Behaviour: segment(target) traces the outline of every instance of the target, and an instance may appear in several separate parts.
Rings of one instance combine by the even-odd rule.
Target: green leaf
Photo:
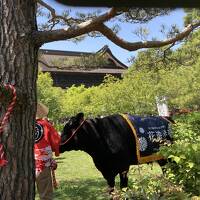
[[[188,164],[189,168],[193,168],[194,167],[194,163],[193,162],[189,162]]]
[[[173,159],[176,163],[179,163],[181,159],[180,157],[176,156],[174,156]]]

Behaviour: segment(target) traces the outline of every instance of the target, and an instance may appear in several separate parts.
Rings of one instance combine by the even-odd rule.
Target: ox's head
[[[76,135],[80,126],[84,119],[84,114],[82,113],[78,113],[77,115],[70,118],[66,123],[63,129],[61,136],[61,142],[60,151],[61,153],[65,151],[71,150],[75,148],[75,142]]]

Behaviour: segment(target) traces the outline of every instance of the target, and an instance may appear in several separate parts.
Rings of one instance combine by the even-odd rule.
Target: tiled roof
[[[125,70],[127,69],[127,66],[120,62],[112,53],[108,47],[109,46],[104,46],[104,47],[95,53],[84,52],[62,51],[58,50],[40,49],[39,52],[39,65],[42,71],[57,72],[55,71],[64,72],[87,73],[120,73],[120,74]],[[76,60],[82,58],[84,57],[82,56],[93,56],[95,55],[99,55],[103,57],[103,59],[107,59],[106,62],[106,67],[104,63],[100,66],[97,66],[93,67],[91,62],[89,66],[84,68],[80,66],[78,66]],[[89,71],[87,68],[89,67]],[[75,63],[77,64],[72,64]]]

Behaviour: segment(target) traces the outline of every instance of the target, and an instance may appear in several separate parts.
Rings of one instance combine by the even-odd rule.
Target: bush
[[[167,177],[175,183],[183,186],[185,191],[193,195],[200,195],[200,138],[200,113],[194,113],[184,117],[180,117],[177,122],[174,128],[174,142],[169,148],[163,147],[161,153],[166,157],[172,160],[174,162],[171,162],[166,165],[167,173]]]
[[[157,169],[161,169],[157,166],[159,165],[152,165],[152,166],[151,170],[148,165],[141,165],[137,167],[131,167],[130,174],[129,174],[131,181],[130,179],[130,189],[123,190],[121,193],[121,199],[126,199],[151,200],[167,200],[165,199],[172,200],[188,200],[188,194],[184,192],[181,186],[176,185],[163,176],[162,171]],[[133,176],[134,180],[132,180]]]

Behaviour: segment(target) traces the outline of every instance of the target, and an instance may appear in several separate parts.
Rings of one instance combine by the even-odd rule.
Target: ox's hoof
[[[111,194],[114,192],[114,187],[108,187],[107,191],[110,195]]]

